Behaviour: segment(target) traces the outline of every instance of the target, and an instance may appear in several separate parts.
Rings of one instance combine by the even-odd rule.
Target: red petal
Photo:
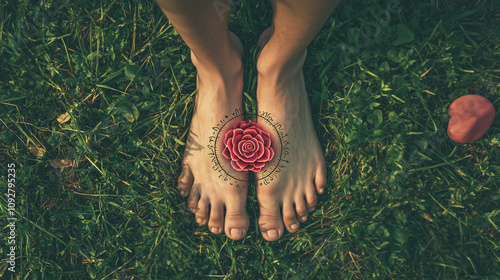
[[[231,164],[234,169],[238,171],[242,171],[242,169],[237,165],[235,161],[231,161]]]
[[[237,128],[233,130],[234,136],[232,137],[236,137],[238,135],[243,135],[243,129],[239,128]]]
[[[244,160],[244,157],[239,153],[238,148],[236,145],[232,147],[232,158],[233,162],[234,160],[238,161],[240,160]]]
[[[238,151],[240,155],[244,155],[244,151],[243,153],[242,149],[243,151],[242,146],[248,141],[240,141],[238,144]]]
[[[231,139],[229,138],[233,137],[233,131],[232,129],[228,131],[225,135],[223,142],[226,143],[227,143],[228,139]]]
[[[243,154],[248,160],[248,158],[252,158],[256,153],[258,151],[255,151],[251,152],[245,153]]]
[[[243,134],[246,135],[248,135],[246,134],[253,136],[251,137],[255,137],[259,134],[258,133],[252,126],[252,128],[248,128],[244,130]]]
[[[255,135],[257,136],[253,136],[257,139],[257,141],[264,143],[264,141],[263,137],[259,134]]]
[[[226,147],[223,152],[222,154],[228,159],[231,159],[231,155],[229,151],[228,147]]]
[[[247,135],[243,135],[241,139],[244,140],[250,140],[255,138],[251,136],[253,135],[245,134]]]
[[[269,148],[264,148],[264,153],[262,157],[257,160],[257,162],[268,162],[270,157],[270,153],[271,153]]]
[[[251,128],[254,129],[255,129],[260,136],[262,133],[262,129],[258,126],[254,126],[254,127]]]
[[[264,131],[262,132],[262,136],[264,139],[264,144],[266,148],[268,148],[272,145],[271,144],[270,134]]]
[[[234,128],[235,129],[240,128],[241,127],[241,123],[244,121],[241,120],[239,120],[235,123]]]
[[[264,162],[258,162],[254,163],[254,166],[257,168],[261,168],[265,166],[267,164]]]
[[[250,120],[247,122],[252,126],[256,126],[254,127],[260,128],[260,127],[257,123]]]
[[[248,164],[245,163],[240,161],[236,161],[235,163],[242,169],[240,170],[248,170],[246,169],[248,165]]]
[[[273,158],[275,154],[273,149],[271,148],[269,148],[270,154],[269,160],[267,161],[271,161]]]
[[[264,150],[263,145],[261,142],[258,142],[258,148],[255,154],[251,157],[246,159],[242,159],[244,162],[253,163],[258,159],[264,154]]]
[[[261,169],[263,168],[258,168],[254,167],[251,171],[256,172],[261,172]]]
[[[240,134],[236,134],[236,130],[235,129],[235,134],[233,138],[232,139],[232,143],[233,147],[237,147],[238,144],[241,140],[243,136]]]
[[[245,129],[246,129],[251,126],[249,122],[243,122],[240,127],[240,128]]]
[[[257,154],[257,159],[261,158],[264,154],[265,153],[265,149],[263,144],[262,142],[258,142],[259,146]]]
[[[251,151],[242,153],[246,158],[250,158],[254,156],[257,153],[258,149],[259,146],[257,141],[254,139],[246,141],[249,142],[251,141],[254,146],[254,149]]]
[[[259,147],[255,144],[254,140],[256,139],[254,139],[246,141],[242,147],[243,151],[246,153],[248,153],[255,152],[257,147]]]
[[[233,153],[233,148],[232,139],[229,139],[226,145],[232,161],[237,160],[237,158],[234,152]]]
[[[262,135],[265,140],[267,137],[268,141],[270,138],[270,134],[264,131],[262,131]]]

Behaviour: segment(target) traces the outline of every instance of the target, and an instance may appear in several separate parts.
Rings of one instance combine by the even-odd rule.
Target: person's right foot
[[[220,71],[211,65],[203,65],[192,53],[192,60],[197,69],[197,94],[194,111],[182,163],[182,171],[178,180],[178,189],[181,195],[188,198],[188,205],[195,214],[196,221],[200,225],[208,225],[210,231],[216,234],[221,234],[224,230],[228,237],[234,240],[242,239],[247,232],[249,225],[249,220],[246,210],[247,187],[242,184],[238,188],[219,178],[219,173],[213,170],[211,150],[207,147],[211,144],[209,140],[212,135],[212,128],[237,109],[241,109],[243,80],[243,74],[241,58],[242,48],[241,43],[235,34],[230,33],[230,41],[232,45],[230,57],[232,61],[225,62],[229,67]],[[249,174],[237,174],[241,178],[245,178]]]

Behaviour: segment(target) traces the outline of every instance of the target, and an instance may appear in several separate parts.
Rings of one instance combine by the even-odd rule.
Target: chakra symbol
[[[238,171],[247,171],[260,172],[267,162],[271,161],[274,156],[274,151],[271,144],[270,134],[262,130],[257,123],[250,121],[247,122],[240,120],[234,125],[234,127],[225,134],[224,141],[225,148],[223,152],[224,157],[230,160],[233,168]]]

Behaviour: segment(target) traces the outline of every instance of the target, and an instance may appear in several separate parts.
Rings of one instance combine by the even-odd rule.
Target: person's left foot
[[[313,210],[317,202],[317,193],[322,194],[326,185],[326,167],[323,152],[314,129],[303,74],[301,69],[306,55],[305,53],[291,68],[295,67],[298,71],[286,73],[275,73],[272,67],[267,68],[262,66],[266,60],[266,55],[271,55],[264,47],[259,57],[258,67],[259,75],[257,92],[258,108],[259,112],[268,112],[274,121],[280,124],[289,144],[288,164],[277,174],[276,178],[266,185],[262,185],[257,181],[257,193],[260,209],[259,226],[264,239],[271,241],[279,240],[284,232],[284,227],[290,232],[296,232],[300,226],[299,222],[305,222],[308,218],[308,212]],[[258,121],[261,127],[272,134],[273,139],[279,138],[274,131],[266,122]],[[262,178],[265,169],[256,176]],[[269,34],[265,33],[261,36],[269,38]],[[279,213],[282,209],[283,216]],[[279,160],[276,156],[274,160]]]

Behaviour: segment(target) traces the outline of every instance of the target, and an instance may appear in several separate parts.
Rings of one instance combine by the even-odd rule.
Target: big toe
[[[268,241],[275,241],[281,238],[283,234],[284,228],[281,215],[279,205],[281,204],[277,201],[270,203],[265,203],[265,204],[261,202],[260,206],[259,227],[261,232],[264,239]]]

